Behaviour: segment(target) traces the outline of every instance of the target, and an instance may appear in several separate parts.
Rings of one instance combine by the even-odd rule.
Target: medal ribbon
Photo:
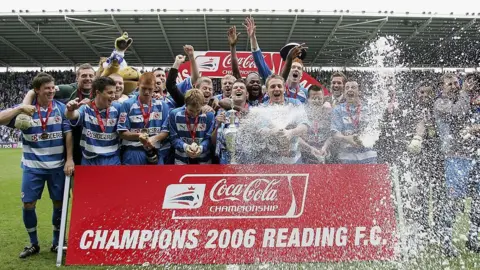
[[[313,130],[315,137],[317,137],[319,130],[319,121],[315,120],[313,122]]]
[[[360,119],[361,104],[360,106],[360,104],[356,106],[356,114],[355,112],[356,118],[353,118],[351,113],[350,110],[350,105],[348,104],[346,104],[346,110],[355,128],[358,128],[359,123]]]
[[[297,85],[293,99],[296,99],[299,91],[299,86]],[[287,97],[290,98],[291,92],[290,94],[290,90],[287,84],[285,85],[286,87]]]
[[[36,108],[38,113],[40,122],[41,122],[42,128],[43,131],[46,132],[47,125],[48,119],[52,111],[52,102],[49,103],[47,112],[46,117],[47,118],[43,119],[40,108],[40,106],[37,99],[36,106]]]
[[[145,112],[143,106],[143,105],[140,101],[140,97],[139,95],[138,100],[139,105],[143,118],[144,124],[144,128],[147,128],[149,124],[149,120],[152,109],[152,102],[150,101],[149,105],[148,112]]]
[[[195,117],[193,129],[191,127],[191,123],[186,109],[185,112],[185,116],[187,128],[194,143],[196,136],[196,131],[198,126],[199,116],[197,116]]]
[[[106,128],[105,129],[105,125],[98,109],[96,106],[95,102],[94,100],[91,104],[93,108],[99,125],[102,132],[105,132]],[[107,122],[109,118],[109,108],[107,108],[106,111],[106,117],[105,122]]]

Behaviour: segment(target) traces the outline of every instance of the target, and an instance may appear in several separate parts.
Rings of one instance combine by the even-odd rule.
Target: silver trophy
[[[238,130],[235,124],[236,116],[236,111],[232,108],[229,112],[230,123],[228,128],[226,129],[224,134],[226,143],[226,148],[227,150],[230,154],[231,159],[230,160],[230,164],[237,164],[236,161],[236,138]],[[232,104],[233,106],[233,102],[232,100]]]

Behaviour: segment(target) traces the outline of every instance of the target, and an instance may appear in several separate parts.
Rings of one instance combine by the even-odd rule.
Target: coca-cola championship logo
[[[247,53],[249,54],[241,54],[237,55],[238,63],[240,69],[247,69],[253,71],[257,68],[256,67],[253,56],[251,53]],[[232,62],[232,58],[230,53],[226,54],[223,60],[222,65],[223,63],[223,68],[231,68]]]
[[[303,212],[308,184],[309,174],[192,174],[190,175],[185,175],[179,180],[180,184],[169,185],[165,191],[164,209],[173,209],[172,214],[172,219],[200,219],[241,218],[295,218],[301,216]],[[176,207],[166,203],[169,198],[175,198],[179,195],[168,191],[175,190],[170,186],[174,186],[177,191],[181,186],[187,189],[199,184],[204,185],[203,193],[198,195],[202,200],[202,204],[190,207],[181,206]]]

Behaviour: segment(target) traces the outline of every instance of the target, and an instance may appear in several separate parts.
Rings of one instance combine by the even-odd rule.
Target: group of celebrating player
[[[252,108],[259,106],[293,106],[304,113],[305,119],[296,119],[288,129],[277,129],[268,125],[258,129],[258,138],[271,138],[285,147],[267,162],[280,164],[325,163],[366,164],[377,163],[376,147],[365,147],[360,136],[367,108],[362,103],[359,83],[340,72],[333,73],[330,82],[330,97],[324,96],[323,89],[314,86],[307,90],[300,83],[303,72],[302,57],[306,48],[298,44],[281,53],[286,62],[281,75],[273,74],[265,62],[256,40],[254,19],[246,18],[245,24],[258,72],[249,73],[245,79],[241,77],[235,49],[238,37],[235,26],[228,30],[228,39],[232,56],[232,75],[227,75],[221,79],[222,94],[214,96],[211,78],[199,76],[192,46],[186,45],[184,51],[190,60],[192,76],[177,84],[178,67],[186,60],[184,56],[178,55],[166,78],[165,70],[159,69],[141,74],[136,90],[128,96],[124,95],[123,78],[116,73],[106,77],[98,76],[90,63],[77,67],[75,84],[55,86],[54,78],[45,73],[38,74],[32,82],[33,88],[19,106],[0,112],[0,124],[23,129],[22,187],[23,219],[32,244],[21,252],[20,257],[25,258],[40,251],[37,238],[35,204],[40,199],[46,180],[53,205],[53,243],[50,251],[56,252],[58,246],[61,211],[65,177],[73,174],[75,165],[213,164],[230,164],[232,158],[226,144],[225,133],[230,124],[229,111],[233,108],[236,112],[235,125],[242,126],[242,120]],[[445,254],[451,256],[457,255],[452,243],[452,227],[455,216],[459,211],[460,200],[466,196],[469,179],[474,171],[476,152],[469,151],[479,131],[479,77],[475,74],[466,78],[460,91],[459,79],[454,74],[445,74],[440,83],[441,94],[436,99],[431,85],[418,86],[411,133],[413,137],[407,148],[416,161],[416,166],[435,167],[431,170],[417,169],[413,177],[424,192],[411,195],[419,205],[409,210],[411,218],[428,229],[428,191],[432,182],[438,183],[444,206],[436,214],[439,220],[437,230]],[[474,195],[471,217],[472,224],[467,245],[473,251],[480,252],[476,234],[480,223],[480,202],[478,189]],[[445,163],[445,171],[436,169]],[[392,122],[387,118],[386,127]]]

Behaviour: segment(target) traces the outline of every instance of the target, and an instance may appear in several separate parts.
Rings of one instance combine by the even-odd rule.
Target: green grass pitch
[[[56,254],[49,252],[52,234],[51,215],[52,208],[47,189],[45,189],[42,200],[37,203],[38,227],[41,250],[39,254],[26,259],[19,259],[18,255],[24,246],[28,245],[28,236],[25,230],[22,219],[22,206],[20,197],[21,177],[20,160],[22,151],[18,149],[0,149],[0,269],[31,269],[36,270],[55,269]],[[455,231],[455,243],[461,252],[461,257],[449,260],[441,256],[435,246],[431,247],[417,258],[402,262],[364,262],[330,263],[290,264],[244,265],[240,265],[239,269],[361,269],[480,269],[480,255],[469,252],[464,248],[465,238],[468,228],[468,214],[459,217]],[[147,267],[137,266],[122,267],[116,266],[101,266],[97,267],[85,266],[61,266],[67,269],[163,269],[165,266],[151,266]],[[226,269],[225,265],[219,266],[193,265],[177,266],[171,265],[164,268],[175,269]],[[468,206],[465,212],[468,213]]]

